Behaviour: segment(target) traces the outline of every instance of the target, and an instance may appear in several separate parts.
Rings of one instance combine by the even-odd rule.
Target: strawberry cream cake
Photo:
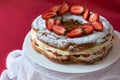
[[[109,53],[113,45],[113,41],[114,37],[113,34],[113,30],[112,26],[104,17],[100,16],[97,12],[93,12],[89,10],[89,9],[85,7],[80,5],[76,5],[70,6],[66,3],[64,2],[63,4],[54,6],[44,13],[36,18],[32,23],[31,34],[30,33],[32,45],[35,50],[36,51],[41,54],[42,54],[50,60],[59,63],[83,63],[90,64],[95,63],[105,58]]]

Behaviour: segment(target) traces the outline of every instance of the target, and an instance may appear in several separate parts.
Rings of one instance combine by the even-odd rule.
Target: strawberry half
[[[93,22],[92,25],[93,25],[95,30],[98,31],[102,31],[103,29],[103,24],[101,22],[97,21],[95,22]]]
[[[55,20],[53,19],[47,19],[46,22],[46,26],[48,30],[52,31],[52,28],[55,24]]]
[[[82,14],[84,11],[84,7],[79,5],[75,5],[71,7],[70,10],[71,13],[75,14],[79,15],[77,14]]]
[[[45,19],[51,18],[56,16],[58,14],[56,12],[52,12],[51,10],[51,12],[49,11],[47,12],[43,14],[42,13],[42,18]]]
[[[61,6],[59,12],[60,16],[61,15],[69,11],[69,5],[68,4],[64,2]]]
[[[54,27],[53,25],[53,30],[56,34],[61,35],[65,34],[66,29],[65,28],[64,26],[60,25],[55,25]]]
[[[58,19],[55,21],[56,25],[60,25],[61,24],[61,20],[59,19]]]
[[[94,30],[94,29],[93,25],[89,24],[82,24],[84,25],[80,26],[83,30],[85,33],[86,34],[91,34]]]
[[[91,14],[89,18],[89,22],[94,22],[98,20],[99,18],[99,17],[98,13],[94,13],[92,14]]]
[[[76,27],[72,29],[65,35],[70,38],[79,37],[81,36],[83,32],[81,28],[77,27]]]
[[[59,11],[60,6],[58,5],[55,6],[50,8],[48,11],[55,12]]]
[[[83,16],[84,19],[88,19],[88,18],[90,15],[90,10],[87,8],[84,13]]]

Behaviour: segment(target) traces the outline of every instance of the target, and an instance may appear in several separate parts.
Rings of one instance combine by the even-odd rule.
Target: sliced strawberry
[[[88,18],[90,14],[90,10],[87,8],[84,13],[83,16],[84,19],[88,19]]]
[[[46,51],[53,52],[52,50],[48,50]]]
[[[59,14],[61,15],[69,11],[69,5],[68,4],[64,2],[61,6],[60,9]]]
[[[53,30],[56,34],[61,35],[63,35],[64,34],[66,30],[64,26],[60,25],[55,25],[54,27],[53,25]]]
[[[42,13],[42,18],[45,19],[51,18],[56,16],[58,14],[55,12],[51,12],[53,11],[49,12],[51,11],[47,12],[43,14]]]
[[[101,22],[97,21],[95,22],[93,22],[92,25],[93,25],[95,30],[100,31],[104,30],[103,29],[103,24]]]
[[[60,6],[58,5],[55,6],[50,8],[48,11],[55,12],[59,11]]]
[[[52,50],[46,50],[52,53],[56,56],[63,56],[57,52],[53,52]]]
[[[39,46],[35,40],[33,40],[34,45]]]
[[[47,29],[51,31],[53,26],[55,25],[55,20],[51,18],[52,19],[47,19],[46,21],[46,25]]]
[[[57,52],[53,52],[54,55],[59,56],[63,56]]]
[[[76,57],[80,57],[80,54],[75,54],[72,56]]]
[[[93,25],[89,24],[82,24],[84,25],[80,26],[83,30],[85,33],[86,34],[91,34],[94,30],[94,29]]]
[[[76,27],[72,29],[66,34],[66,36],[71,38],[76,37],[80,37],[81,36],[83,31],[82,30],[81,28],[77,27]]]
[[[77,14],[82,14],[84,11],[84,7],[79,5],[75,5],[71,7],[70,10],[71,13],[75,14],[79,15]]]
[[[82,54],[82,56],[86,58],[90,56],[90,54]]]
[[[58,19],[54,22],[56,22],[56,25],[60,25],[61,24],[61,20],[59,19]]]
[[[94,22],[98,20],[99,18],[99,17],[98,13],[94,13],[92,14],[91,14],[89,18],[89,22]]]

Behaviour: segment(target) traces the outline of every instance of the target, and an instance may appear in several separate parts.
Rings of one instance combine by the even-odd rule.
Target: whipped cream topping
[[[113,34],[113,28],[111,24],[103,17],[101,16],[99,17],[99,21],[102,22],[104,28],[103,31],[99,32],[95,31],[91,34],[85,36],[74,38],[69,38],[65,36],[61,36],[56,34],[55,33],[50,31],[46,28],[45,21],[46,20],[42,19],[41,15],[39,16],[33,21],[32,26],[33,28],[38,30],[38,32],[36,36],[39,37],[37,38],[47,43],[56,47],[62,47],[62,48],[66,46],[68,46],[69,43],[77,44],[81,44],[94,43],[99,44],[105,41],[107,38],[106,36],[109,34]],[[66,13],[68,14],[64,14],[66,15],[55,17],[57,18],[61,18],[62,16],[63,21],[69,20],[71,19],[76,20],[84,24],[84,23],[88,23],[89,22],[85,20],[81,17],[83,16],[70,14]],[[73,46],[69,46],[70,49],[75,47],[73,47]]]

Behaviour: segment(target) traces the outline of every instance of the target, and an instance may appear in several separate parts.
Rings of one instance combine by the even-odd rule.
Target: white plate
[[[53,62],[49,60],[45,57],[42,55],[37,53],[32,47],[30,39],[30,32],[26,35],[23,45],[23,49],[26,53],[28,57],[36,63],[42,66],[51,70],[58,71],[58,72],[71,73],[84,73],[96,71],[104,68],[107,67],[116,61],[117,61],[117,60],[120,56],[120,49],[119,51],[120,47],[120,39],[116,33],[115,34],[115,42],[113,47],[112,50],[111,50],[109,55],[105,59],[101,61],[96,64],[89,65],[81,64],[68,64],[70,65],[66,64],[68,65],[64,64],[60,64]]]

